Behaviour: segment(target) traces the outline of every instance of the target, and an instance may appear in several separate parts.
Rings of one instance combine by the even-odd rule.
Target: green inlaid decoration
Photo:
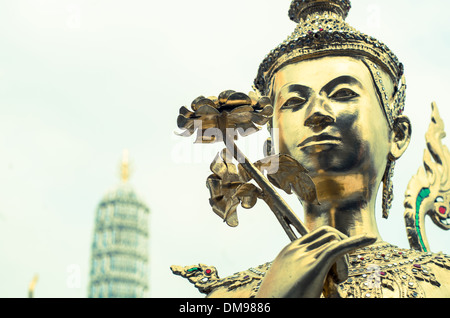
[[[427,252],[427,250],[424,243],[419,225],[419,216],[420,206],[424,199],[428,197],[430,194],[430,190],[427,188],[422,188],[417,197],[416,202],[415,224],[419,239],[419,242],[425,252]]]

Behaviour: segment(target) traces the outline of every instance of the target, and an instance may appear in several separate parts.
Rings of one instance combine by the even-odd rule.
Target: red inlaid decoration
[[[439,209],[439,213],[444,214],[446,213],[446,208],[442,206],[440,206]]]

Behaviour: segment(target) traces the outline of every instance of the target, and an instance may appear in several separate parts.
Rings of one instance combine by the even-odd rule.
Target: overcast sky
[[[171,274],[170,265],[191,265],[199,263],[215,265],[222,277],[272,260],[289,241],[269,209],[261,202],[252,210],[239,210],[240,226],[230,229],[210,209],[205,179],[210,174],[209,165],[221,145],[192,145],[192,139],[175,136],[178,109],[200,95],[216,95],[227,89],[249,92],[259,64],[267,53],[286,38],[296,26],[287,17],[290,0],[175,0],[169,1],[139,0],[17,0],[0,2],[0,256],[0,297],[26,297],[28,284],[35,274],[39,275],[35,297],[87,297],[90,251],[96,206],[108,189],[119,183],[119,166],[123,148],[128,149],[132,168],[131,183],[151,209],[150,226],[150,297],[202,297],[188,281]],[[430,121],[431,102],[436,101],[445,123],[450,126],[449,27],[447,14],[450,4],[444,1],[392,0],[355,0],[348,19],[352,25],[386,43],[405,64],[408,87],[406,112],[413,125],[412,144],[397,165],[394,178],[395,196],[390,218],[385,221],[378,212],[379,231],[385,240],[401,247],[408,247],[403,220],[403,198],[408,181],[421,165],[427,127]],[[447,242],[450,234],[437,229],[429,220],[427,232],[433,251],[450,252]],[[241,146],[254,161],[262,157],[261,149],[266,136],[262,133],[249,141],[241,140]],[[301,206],[295,198],[285,197],[289,204],[302,217]]]

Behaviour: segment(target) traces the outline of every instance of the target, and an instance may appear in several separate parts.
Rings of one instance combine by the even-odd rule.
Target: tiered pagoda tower
[[[121,170],[121,183],[106,193],[98,205],[96,212],[91,258],[90,282],[88,292],[88,298],[139,298],[146,297],[149,289],[148,282],[148,241],[149,237],[148,226],[149,208],[136,194],[128,182],[129,174],[128,154],[125,150]]]

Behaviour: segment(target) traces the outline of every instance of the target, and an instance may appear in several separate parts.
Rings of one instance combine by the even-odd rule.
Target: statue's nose
[[[336,119],[331,107],[327,104],[325,100],[321,98],[316,98],[318,99],[313,100],[308,110],[308,114],[305,120],[304,125],[308,127],[318,127],[322,126],[325,127],[334,123],[335,123]]]
[[[305,126],[312,127],[323,126],[327,126],[334,123],[335,121],[334,117],[331,116],[320,112],[315,112],[305,120]]]

